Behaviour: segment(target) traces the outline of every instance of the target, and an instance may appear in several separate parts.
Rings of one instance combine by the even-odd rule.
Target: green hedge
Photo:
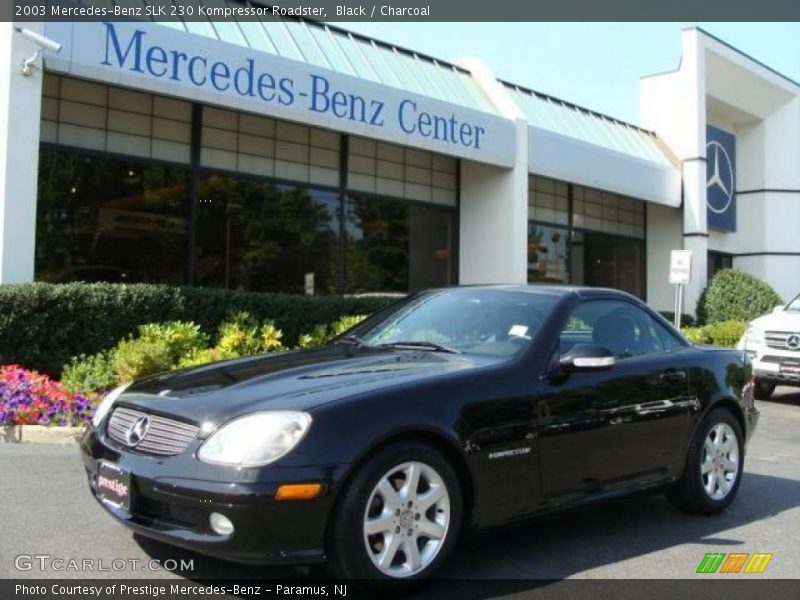
[[[697,309],[699,323],[711,324],[726,321],[743,321],[747,322],[772,311],[774,307],[783,302],[779,295],[765,282],[745,272],[735,269],[725,269],[716,273],[700,298]]]
[[[80,283],[58,284],[0,284],[0,364],[15,363],[57,376],[69,358],[82,354],[93,354],[112,347],[121,339],[136,332],[140,325],[173,321],[192,321],[206,331],[215,332],[227,315],[244,310],[260,320],[272,319],[283,332],[283,340],[286,347],[295,345],[299,336],[312,330],[315,326],[330,324],[345,315],[372,313],[391,302],[394,298],[380,297],[310,296],[232,291],[208,288],[139,284],[90,284]]]
[[[691,342],[697,344],[708,344],[726,347],[735,347],[739,340],[746,330],[748,323],[743,321],[732,321],[723,321],[716,323],[699,327],[688,327],[682,328],[683,335]]]

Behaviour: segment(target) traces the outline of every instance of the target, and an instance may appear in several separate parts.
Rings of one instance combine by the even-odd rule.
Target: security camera
[[[59,43],[27,28],[17,28],[18,32],[27,39],[37,44],[43,49],[56,53],[60,52],[62,45]]]
[[[23,61],[21,71],[24,76],[30,76],[37,67],[35,63],[43,50],[47,50],[56,53],[60,52],[62,46],[61,44],[27,28],[15,28],[22,36],[40,46],[33,55]]]

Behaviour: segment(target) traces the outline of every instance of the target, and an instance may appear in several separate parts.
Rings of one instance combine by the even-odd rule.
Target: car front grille
[[[166,456],[181,454],[196,437],[199,430],[198,427],[171,419],[123,407],[119,407],[114,410],[109,420],[107,432],[109,436],[116,442],[144,453]],[[128,434],[134,424],[142,417],[147,417],[149,421],[149,426],[140,441],[134,444],[129,443]]]
[[[767,331],[765,334],[766,342],[768,347],[777,349],[798,351],[799,349],[790,347],[787,343],[789,337],[794,335],[794,332]]]

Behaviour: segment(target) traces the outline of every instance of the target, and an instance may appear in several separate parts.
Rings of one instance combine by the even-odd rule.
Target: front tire
[[[463,496],[456,472],[444,456],[434,448],[419,442],[408,442],[388,445],[361,466],[343,492],[334,514],[328,538],[329,566],[335,576],[351,579],[366,580],[371,587],[405,592],[437,569],[444,561],[458,539],[463,515]]]
[[[668,491],[667,496],[674,505],[685,511],[701,514],[715,514],[723,511],[731,502],[737,493],[743,471],[744,455],[743,437],[740,424],[731,412],[724,408],[716,408],[711,411],[700,424],[689,450],[686,466],[682,478]]]
[[[765,380],[757,379],[754,385],[754,395],[755,399],[765,401],[770,399],[774,392],[776,384]]]

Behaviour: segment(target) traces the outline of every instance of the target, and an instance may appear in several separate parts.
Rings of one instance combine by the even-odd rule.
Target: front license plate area
[[[780,364],[780,373],[793,376],[800,376],[800,363],[790,362]]]
[[[128,510],[130,509],[131,485],[131,479],[130,472],[122,468],[115,464],[104,461],[100,461],[98,465],[97,486],[97,496],[103,501],[115,507],[122,507]]]

